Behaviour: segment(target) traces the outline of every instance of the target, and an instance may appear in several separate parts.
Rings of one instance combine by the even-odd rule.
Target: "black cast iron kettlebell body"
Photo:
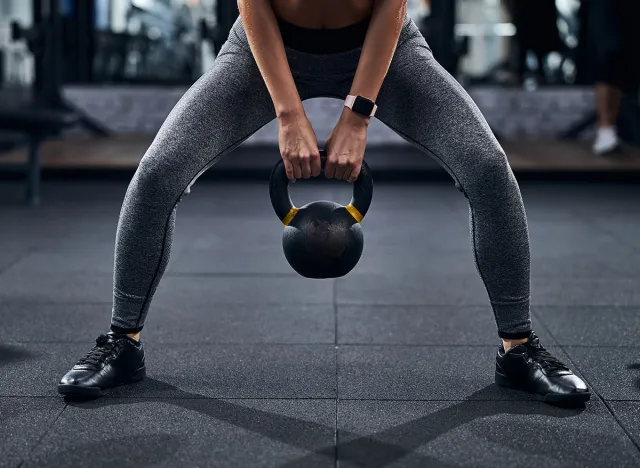
[[[346,275],[356,266],[362,254],[364,243],[363,231],[360,224],[369,208],[373,193],[373,184],[371,172],[367,165],[363,162],[360,174],[354,185],[353,197],[349,205],[345,206],[329,201],[316,201],[298,208],[294,206],[289,194],[289,182],[281,159],[272,170],[270,181],[270,195],[273,208],[285,227],[283,235],[283,248],[286,259],[294,270],[304,277],[317,279],[336,278]],[[325,152],[321,151],[322,168],[326,162]]]

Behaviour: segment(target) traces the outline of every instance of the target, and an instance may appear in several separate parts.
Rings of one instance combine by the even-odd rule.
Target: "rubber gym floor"
[[[103,399],[80,403],[64,401],[56,392],[57,381],[109,326],[114,236],[126,181],[45,182],[43,205],[35,209],[22,206],[22,184],[4,181],[0,186],[0,467],[135,467],[638,467],[640,462],[640,187],[623,183],[522,183],[532,245],[532,309],[534,326],[544,344],[586,379],[594,395],[584,408],[562,409],[533,400],[529,395],[497,388],[493,382],[493,363],[498,342],[492,313],[471,253],[466,199],[449,183],[377,184],[371,210],[363,222],[366,249],[354,272],[341,279],[317,281],[300,278],[288,266],[281,250],[282,227],[270,208],[266,184],[201,181],[180,206],[172,261],[155,297],[143,335],[147,353],[148,380],[112,391]],[[348,202],[348,185],[300,183],[291,188],[297,205],[319,198]]]

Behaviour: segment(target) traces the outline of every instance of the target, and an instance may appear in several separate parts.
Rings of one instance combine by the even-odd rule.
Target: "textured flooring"
[[[197,183],[180,208],[170,268],[158,289],[143,337],[147,351],[148,380],[112,391],[103,399],[81,403],[66,402],[56,394],[57,381],[109,326],[114,234],[126,183],[93,181],[80,183],[46,182],[44,204],[35,210],[22,206],[22,184],[0,183],[0,467],[392,467],[640,467],[640,226],[640,188],[628,185],[521,184],[529,219],[533,262],[533,323],[544,344],[585,378],[595,395],[584,408],[564,409],[543,404],[522,393],[501,389],[493,384],[493,363],[497,341],[492,313],[470,251],[466,200],[451,184],[377,185],[373,205],[364,222],[365,255],[351,275],[337,280],[315,281],[300,278],[288,267],[280,246],[282,228],[270,209],[266,184]],[[297,183],[291,187],[296,205],[323,198],[348,202],[348,185]]]

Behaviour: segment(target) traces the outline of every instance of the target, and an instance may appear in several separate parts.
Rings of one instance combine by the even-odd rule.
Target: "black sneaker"
[[[58,386],[58,392],[68,397],[97,397],[102,396],[104,390],[127,384],[142,381],[146,376],[144,351],[142,344],[124,335],[111,332],[106,335],[100,335],[96,340],[96,345],[86,356],[79,360],[73,368],[63,377]]]
[[[495,380],[498,385],[514,389],[526,391],[538,395],[544,402],[563,404],[579,404],[590,400],[590,393],[584,381],[578,377],[565,365],[546,350],[540,343],[536,334],[532,332],[527,343],[515,346],[509,352],[505,352],[503,346],[499,347],[496,360],[496,367]]]

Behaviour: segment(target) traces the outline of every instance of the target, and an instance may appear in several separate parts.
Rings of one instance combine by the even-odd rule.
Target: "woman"
[[[321,169],[317,139],[303,109],[302,100],[323,95],[345,100],[345,107],[325,146],[327,157],[325,172],[328,177],[353,181],[358,177],[365,149],[368,123],[374,112],[379,119],[435,159],[447,170],[470,202],[473,247],[477,266],[489,293],[502,342],[497,355],[496,379],[499,384],[534,392],[547,400],[575,402],[589,399],[587,385],[542,347],[532,329],[529,310],[529,247],[527,223],[519,189],[505,155],[482,116],[460,85],[438,65],[414,23],[406,15],[406,0],[240,0],[240,15],[212,68],[182,98],[167,119],[140,164],[126,194],[116,237],[114,300],[110,334],[99,336],[95,347],[62,378],[58,391],[66,396],[99,395],[106,389],[145,378],[144,353],[139,337],[153,295],[168,261],[177,205],[199,175],[272,119],[278,119],[280,151],[290,180],[318,176]]]

